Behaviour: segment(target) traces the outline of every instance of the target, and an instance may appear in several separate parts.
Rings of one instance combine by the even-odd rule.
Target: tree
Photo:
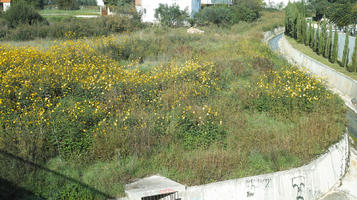
[[[310,0],[310,8],[315,14],[314,20],[319,21],[324,17],[322,16],[327,16],[327,18],[329,13],[328,10],[331,5],[330,0]]]
[[[316,29],[316,33],[314,41],[314,45],[313,50],[317,53],[318,52],[319,42],[318,43],[320,35],[319,32],[319,28],[320,30],[319,24]]]
[[[79,8],[79,6],[76,0],[58,0],[56,1],[59,9],[68,10],[78,10]]]
[[[36,8],[37,9],[43,9],[45,4],[44,0],[12,0],[11,2],[12,4],[22,1],[26,3],[28,5],[30,5]]]
[[[306,44],[307,38],[307,34],[306,36],[307,32],[307,23],[305,17],[306,16],[302,16],[302,23],[301,21],[302,28],[301,26],[302,32],[302,39],[304,44]]]
[[[155,15],[154,15],[157,20],[159,20],[162,25],[172,27],[179,26],[183,25],[184,21],[186,21],[189,16],[186,10],[180,10],[179,6],[176,4],[171,5],[173,6],[169,6],[166,4],[159,4],[159,6],[155,11]]]
[[[352,72],[356,72],[357,68],[357,38],[356,36],[355,43],[352,59],[352,63],[351,70]]]
[[[232,25],[233,23],[238,21],[233,14],[233,13],[230,7],[226,6],[213,6],[209,7],[206,7],[201,10],[197,13],[195,14],[194,19],[197,25],[203,25],[214,24],[218,26],[225,26]]]
[[[331,14],[330,19],[340,27],[349,25],[354,24],[357,20],[357,4],[356,0],[343,0],[338,0],[330,7],[329,11]],[[352,4],[351,5],[351,1],[354,3]]]
[[[297,25],[296,23],[297,31],[297,35],[296,33],[297,37],[297,41],[301,43],[303,42],[303,38],[302,27],[302,21],[301,17],[302,18],[300,14],[299,14],[297,18]]]
[[[332,26],[330,25],[329,27],[328,38],[325,49],[324,56],[325,58],[329,58],[330,56],[331,47],[332,43]]]
[[[312,23],[311,21],[310,26],[310,30],[311,28],[310,32],[311,36],[310,34],[310,43],[309,44],[312,49],[313,49],[314,45],[315,37],[315,28],[313,24]]]
[[[332,51],[330,58],[330,62],[335,63],[337,61],[338,51],[338,33],[337,29],[335,29],[334,34],[334,38],[333,42]]]
[[[131,4],[134,2],[131,0],[104,0],[104,4],[106,5],[117,6],[119,7]]]
[[[285,20],[287,25],[285,28],[285,34],[290,36],[296,39],[297,37],[297,28],[298,12],[299,14],[297,7],[295,3],[291,3],[289,2],[285,10]]]
[[[326,36],[327,32],[326,25],[326,19],[324,19],[321,26],[321,31],[319,39],[318,54],[323,55],[325,51],[326,43]]]
[[[48,23],[35,9],[32,5],[27,3],[23,1],[18,1],[15,3],[13,3],[9,10],[6,11],[3,16],[4,18],[7,22],[9,27],[14,28],[21,24],[25,24],[32,25],[37,23],[41,23],[48,24]]]
[[[345,36],[346,34],[344,48],[342,59],[342,65],[343,67],[347,67],[348,63],[348,59],[349,47],[349,32],[347,29]]]
[[[309,46],[311,41],[311,30],[312,32],[311,27],[312,29],[311,23],[309,23],[309,27],[307,29],[306,34],[305,38],[306,36],[305,42],[305,46]],[[307,23],[306,26],[307,28]]]

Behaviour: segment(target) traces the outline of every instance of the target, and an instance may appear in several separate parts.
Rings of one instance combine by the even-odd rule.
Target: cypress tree
[[[344,67],[348,70],[347,71],[351,72],[351,69],[349,63],[349,55],[348,57],[350,50],[348,47],[347,51],[347,55],[344,63]]]
[[[298,15],[298,11],[295,4],[291,4],[294,5],[292,9],[293,13],[292,20],[292,34],[293,38],[297,39],[297,29]]]
[[[286,36],[288,34],[289,30],[289,26],[288,13],[287,15],[288,9],[285,10],[285,15],[284,22],[285,32],[284,32]]]
[[[357,38],[356,36],[355,43],[352,59],[352,64],[351,69],[352,67],[352,72],[356,72],[357,68]]]
[[[310,23],[308,28],[306,30],[306,34],[305,38],[306,36],[305,42],[305,46],[309,46],[310,45],[311,35],[311,23]],[[306,26],[307,28],[307,23]]]
[[[305,17],[306,16],[302,16],[302,24],[301,22],[302,26],[302,39],[304,44],[306,45],[306,44],[307,36],[306,38],[307,30],[307,23]]]
[[[320,35],[319,32],[320,31],[319,24],[316,29],[316,33],[314,41],[314,46],[313,50],[317,53],[318,53],[318,49],[319,43],[319,41],[318,43]]]
[[[310,24],[310,28],[312,28],[310,32],[311,36],[310,34],[310,46],[313,50],[315,38],[315,29],[314,24],[313,26],[311,22]]]
[[[335,63],[337,61],[338,57],[338,33],[337,29],[335,29],[334,36],[333,44],[332,48],[332,52],[330,58],[330,62]]]
[[[345,67],[346,67],[348,63],[348,59],[349,43],[349,31],[346,31],[346,33],[344,48],[342,59],[342,66]]]
[[[326,44],[326,31],[327,33],[326,26],[326,21],[325,19],[322,23],[321,27],[321,31],[319,39],[318,54],[323,55],[325,50]]]
[[[330,58],[331,47],[332,43],[332,26],[330,25],[329,27],[328,38],[324,54],[325,59],[326,58]]]
[[[299,13],[297,20],[297,26],[296,24],[297,30],[297,40],[300,44],[301,43],[303,42],[302,35],[302,23],[301,16]]]

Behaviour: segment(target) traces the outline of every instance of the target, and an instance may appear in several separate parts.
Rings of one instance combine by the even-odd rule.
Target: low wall
[[[311,73],[325,80],[329,88],[339,94],[345,101],[346,105],[356,112],[357,112],[356,106],[351,102],[353,98],[357,99],[357,81],[354,80],[348,77],[343,74],[338,72],[319,62],[309,57],[292,47],[284,36],[279,40],[279,47],[282,53],[287,60],[291,63],[297,64],[299,66],[303,66],[303,69],[307,70]]]
[[[346,172],[349,155],[349,146],[348,135],[345,134],[342,140],[338,143],[330,147],[327,153],[307,165],[289,170],[268,174],[238,179],[219,182],[198,186],[188,187],[185,192],[180,193],[179,196],[184,200],[216,200],[220,199],[229,200],[265,200],[314,200],[319,198],[325,194],[336,185]]]
[[[269,31],[264,33],[264,37],[262,41],[266,43],[270,42],[268,41],[270,40],[276,36],[284,32],[285,30],[285,28],[283,27],[277,27],[279,28],[275,28],[273,31]]]

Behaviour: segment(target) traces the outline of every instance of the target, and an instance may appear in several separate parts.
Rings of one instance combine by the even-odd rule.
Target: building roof
[[[0,0],[0,3],[10,3],[12,1],[10,0]]]

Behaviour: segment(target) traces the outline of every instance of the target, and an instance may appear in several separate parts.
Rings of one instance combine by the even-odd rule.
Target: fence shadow
[[[0,199],[66,199],[70,197],[75,199],[81,197],[87,199],[114,199],[111,196],[75,179],[62,174],[12,154],[4,150],[0,150]]]

